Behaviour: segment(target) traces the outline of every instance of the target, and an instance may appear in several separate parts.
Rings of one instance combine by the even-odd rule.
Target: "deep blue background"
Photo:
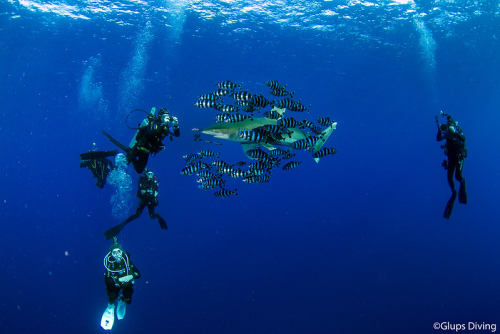
[[[159,212],[166,217],[169,231],[161,231],[145,214],[121,232],[120,240],[142,274],[124,320],[116,323],[113,331],[124,333],[434,333],[433,322],[470,323],[499,323],[498,192],[500,77],[499,11],[497,2],[461,8],[448,5],[449,21],[433,1],[414,4],[436,48],[424,48],[420,32],[408,16],[394,29],[383,30],[377,19],[399,22],[393,7],[347,6],[354,20],[334,31],[322,31],[255,19],[252,11],[234,26],[225,24],[223,15],[205,21],[197,10],[188,6],[180,20],[167,21],[162,13],[137,5],[138,15],[127,24],[119,24],[120,17],[76,19],[12,2],[0,4],[0,139],[2,144],[0,174],[0,217],[3,228],[0,240],[1,272],[0,329],[1,333],[92,333],[102,331],[98,323],[106,305],[102,260],[110,245],[101,233],[119,222],[111,214],[110,197],[116,192],[110,185],[98,190],[88,170],[78,168],[80,153],[95,147],[104,150],[115,148],[100,132],[102,128],[126,143],[134,133],[125,126],[125,115],[132,108],[168,107],[178,118],[183,133],[147,164],[160,178]],[[216,199],[210,191],[198,191],[194,176],[182,176],[183,155],[205,149],[220,150],[223,158],[234,162],[245,159],[239,144],[225,142],[221,147],[193,141],[191,128],[212,125],[214,111],[192,107],[197,96],[212,91],[216,82],[230,79],[252,92],[267,92],[264,82],[275,78],[288,85],[305,104],[312,103],[309,119],[330,115],[339,124],[327,143],[340,151],[317,164],[304,152],[297,153],[305,163],[293,171],[275,170],[269,184],[247,184],[229,179],[229,188],[238,188],[238,197]],[[450,221],[441,217],[450,192],[441,163],[444,156],[436,137],[434,117],[441,109],[452,114],[466,132],[469,155],[465,163],[469,205],[456,204]],[[84,104],[82,94],[93,90],[81,83],[92,65],[92,83],[99,94]],[[323,3],[324,10],[344,2]],[[451,13],[460,13],[466,18],[454,20]],[[129,165],[134,185],[137,175]]]

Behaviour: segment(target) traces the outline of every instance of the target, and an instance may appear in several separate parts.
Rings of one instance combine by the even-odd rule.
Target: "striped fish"
[[[307,107],[303,104],[302,104],[300,100],[297,102],[295,102],[293,109],[290,110],[295,111],[302,112],[306,110],[309,112],[309,109],[311,105],[307,106]]]
[[[257,107],[265,107],[271,103],[261,94],[259,95],[255,95],[250,99],[249,104],[254,106]]]
[[[237,106],[226,104],[222,105],[220,105],[217,107],[217,111],[218,110],[225,113],[232,113],[237,112],[239,108]]]
[[[227,114],[221,113],[216,115],[215,114],[216,123],[220,123],[225,122],[225,121]]]
[[[209,94],[204,94],[199,96],[198,98],[199,102],[200,100],[215,101],[219,99],[219,96],[218,96],[213,93],[207,93]]]
[[[322,148],[322,149],[318,151],[313,154],[313,158],[321,158],[327,155],[334,155],[337,153],[337,149],[335,148]]]
[[[286,155],[289,151],[281,149],[282,148],[277,148],[275,149],[270,151],[268,154],[273,157],[277,157],[279,156]]]
[[[329,117],[319,117],[321,118],[317,118],[317,120],[316,120],[320,125],[325,126],[330,126],[333,121],[332,119],[331,121]]]
[[[304,119],[303,124],[310,129],[317,135],[319,135],[322,131],[322,129],[313,123],[309,121],[305,120]]]
[[[298,162],[296,161],[292,161],[290,162],[285,165],[284,165],[282,169],[285,170],[290,170],[295,168],[302,164],[302,161]]]
[[[292,99],[295,92],[290,92],[286,90],[283,88],[278,88],[276,89],[272,89],[270,92],[271,95],[275,96],[279,96],[281,97],[289,95]]]
[[[263,160],[269,157],[267,153],[262,150],[258,148],[250,150],[249,150],[245,152],[247,156],[248,156],[254,159],[262,161]]]
[[[221,89],[227,89],[232,91],[233,90],[237,88],[240,88],[242,84],[236,84],[228,80],[224,81],[222,81],[216,84],[217,87]]]
[[[299,150],[300,149],[306,149],[315,145],[315,144],[319,138],[320,137],[313,136],[311,136],[294,142],[289,146],[293,149]]]
[[[257,131],[251,130],[247,130],[243,131],[239,131],[238,133],[238,136],[244,140],[250,142],[261,142],[265,141],[265,138],[263,134]]]
[[[214,101],[206,100],[199,100],[192,104],[196,107],[201,108],[212,108],[217,109],[219,108],[219,104]]]
[[[234,123],[244,121],[242,120],[248,119],[253,120],[251,116],[247,116],[239,114],[229,114],[224,118],[224,122],[230,123]]]
[[[279,100],[274,103],[274,106],[281,109],[285,108],[293,111],[295,107],[295,102],[291,98],[287,97],[286,98]]]
[[[215,174],[207,170],[202,170],[195,174],[198,176],[204,179],[220,179],[221,177],[221,175],[217,174]]]
[[[232,166],[222,166],[224,167],[219,167],[218,169],[218,173],[224,174],[228,174],[232,172],[233,170]]]
[[[236,197],[237,195],[237,189],[236,189],[233,191],[231,191],[226,189],[222,189],[214,193],[215,196],[221,198],[225,198],[231,196],[233,193]]]
[[[206,149],[198,152],[197,154],[203,157],[208,157],[217,156],[218,159],[220,152],[218,152],[216,153],[208,149]]]
[[[225,181],[220,179],[209,179],[202,181],[200,185],[197,187],[204,190],[211,189],[216,188],[214,187],[218,186],[222,187],[224,185]]]
[[[222,89],[220,88],[215,91],[210,94],[213,94],[217,96],[220,97],[227,96],[225,95],[229,94],[230,90],[228,89]]]
[[[288,118],[279,119],[277,122],[277,125],[287,128],[293,128],[303,124],[292,117],[290,117]]]
[[[266,81],[265,85],[269,88],[273,90],[279,89],[283,89],[288,85],[282,85],[277,81],[279,80],[268,80],[270,81]]]
[[[273,119],[277,120],[281,118],[282,117],[281,114],[274,110],[272,110],[264,113],[264,117],[271,119]]]
[[[181,172],[181,175],[190,175],[197,172],[198,171],[204,169],[210,169],[210,165],[200,161],[198,161],[194,163],[185,167]]]
[[[254,95],[246,91],[240,91],[238,92],[233,93],[230,95],[229,96],[237,100],[247,102],[251,100]]]
[[[248,183],[261,183],[270,182],[270,176],[268,175],[257,175],[255,176],[251,176],[243,178],[242,181]]]
[[[229,177],[236,178],[241,178],[247,175],[247,172],[240,169],[236,170],[233,170],[229,173],[228,174]]]
[[[232,165],[230,165],[224,161],[220,160],[215,160],[217,161],[213,161],[211,164],[217,167],[229,167]]]

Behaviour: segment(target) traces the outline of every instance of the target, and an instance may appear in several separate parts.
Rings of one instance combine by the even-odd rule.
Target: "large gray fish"
[[[280,140],[265,142],[254,142],[250,143],[237,134],[241,131],[248,131],[267,125],[277,125],[277,120],[262,117],[260,118],[246,119],[242,121],[233,123],[218,123],[203,129],[202,133],[213,136],[216,138],[241,143],[244,151],[248,151],[260,145],[270,150],[274,149],[278,146],[289,146],[294,142],[309,137],[309,133],[306,133],[299,129],[293,128],[289,128],[291,133]],[[337,123],[335,122],[323,131],[320,136],[321,138],[316,142],[312,148],[312,153],[318,152],[336,127]],[[285,110],[277,110],[282,114]],[[319,162],[319,158],[315,158],[315,162]]]

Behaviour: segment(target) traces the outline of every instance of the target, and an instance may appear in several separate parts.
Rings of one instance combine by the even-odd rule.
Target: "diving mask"
[[[116,261],[121,261],[123,257],[123,251],[121,249],[117,248],[113,250],[112,250],[111,254]]]

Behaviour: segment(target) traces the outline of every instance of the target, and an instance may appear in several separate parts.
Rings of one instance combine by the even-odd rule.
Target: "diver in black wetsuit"
[[[108,240],[116,236],[126,224],[140,217],[141,214],[145,207],[147,207],[151,219],[157,218],[161,228],[167,230],[167,225],[164,219],[159,214],[154,212],[154,208],[160,204],[157,199],[158,193],[158,181],[152,170],[145,170],[147,171],[138,178],[138,187],[137,196],[139,199],[138,207],[135,213],[120,224],[115,226],[104,233],[107,240]]]
[[[132,163],[137,173],[142,173],[147,165],[149,154],[155,155],[161,151],[164,147],[162,141],[168,135],[172,141],[172,136],[179,137],[180,135],[180,131],[177,118],[169,115],[169,111],[165,108],[160,109],[157,117],[154,113],[155,109],[153,108],[149,116],[145,119],[143,121],[134,138],[135,142],[129,147],[120,143],[104,131],[103,134],[119,147],[123,149],[127,154],[127,161]]]
[[[445,210],[443,217],[449,219],[451,215],[456,198],[458,194],[459,200],[459,203],[467,204],[466,184],[465,179],[462,175],[463,170],[464,160],[467,156],[467,149],[465,144],[466,138],[462,130],[451,116],[441,111],[441,115],[447,118],[447,124],[439,124],[438,117],[436,114],[436,122],[438,126],[437,140],[439,141],[446,140],[445,144],[441,146],[445,151],[445,155],[447,155],[448,159],[443,161],[443,166],[447,171],[447,176],[449,185],[452,191],[452,195],[447,204]],[[460,187],[458,193],[457,193],[453,179],[454,175],[456,180],[460,182]]]
[[[113,162],[106,158],[117,155],[118,151],[117,150],[105,151],[92,151],[92,150],[85,153],[80,154],[80,160],[81,158],[80,167],[82,168],[86,167],[90,169],[92,173],[97,179],[96,184],[99,188],[103,188],[106,182],[107,177],[114,168]]]
[[[122,247],[117,242],[115,237],[114,242],[109,251],[104,258],[103,262],[105,267],[104,280],[108,297],[108,305],[103,314],[101,321],[101,327],[106,330],[111,330],[113,326],[115,315],[115,303],[121,291],[121,296],[118,301],[116,308],[116,315],[118,320],[124,319],[126,311],[126,305],[131,303],[132,295],[134,290],[133,288],[134,280],[140,278],[141,274],[131,261],[129,253],[123,251]]]

